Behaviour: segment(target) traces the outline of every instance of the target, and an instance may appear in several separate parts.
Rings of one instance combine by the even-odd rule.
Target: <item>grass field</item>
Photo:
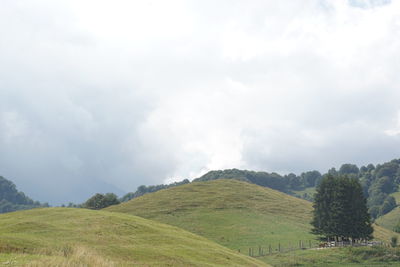
[[[56,208],[46,208],[15,212],[0,215],[0,264],[11,266],[19,266],[23,265],[34,266],[265,266],[266,264],[228,249],[204,238],[178,228],[126,214],[80,209]]]
[[[267,245],[277,246],[279,243],[283,246],[293,245],[300,240],[316,242],[315,237],[309,233],[312,206],[310,202],[267,188],[236,180],[220,180],[197,182],[148,194],[125,203],[107,208],[110,211],[127,213],[177,226],[208,238],[232,249],[246,251],[250,246]]]

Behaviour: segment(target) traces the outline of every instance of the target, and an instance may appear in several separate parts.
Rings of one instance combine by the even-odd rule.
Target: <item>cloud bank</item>
[[[154,184],[195,177],[211,169],[238,168],[282,172],[300,172],[313,169],[323,171],[346,162],[361,164],[381,162],[399,157],[400,139],[400,80],[400,1],[361,0],[249,1],[93,1],[5,0],[0,5],[0,174],[14,181],[20,189],[36,199],[53,203],[80,202],[96,192],[128,192],[143,184]]]

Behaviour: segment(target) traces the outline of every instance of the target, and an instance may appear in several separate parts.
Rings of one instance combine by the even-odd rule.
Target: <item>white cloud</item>
[[[395,136],[400,135],[400,111],[398,111],[397,116],[397,118],[393,120],[394,122],[394,127],[386,130],[385,129],[384,133],[390,136]]]
[[[124,1],[20,1],[2,1],[0,11],[0,115],[0,164],[2,175],[14,180],[20,188],[37,199],[56,202],[81,201],[96,191],[135,190],[139,184],[153,184],[196,176],[209,170],[232,167],[286,172],[318,169],[322,171],[345,162],[363,163],[384,161],[398,156],[399,65],[400,1],[380,1],[312,0],[300,1],[144,1],[140,2]]]

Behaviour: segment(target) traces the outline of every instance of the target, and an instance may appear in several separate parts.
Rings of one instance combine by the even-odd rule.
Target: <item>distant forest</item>
[[[0,176],[0,213],[2,213],[20,210],[30,209],[38,207],[46,207],[50,206],[46,203],[43,204],[37,201],[35,201],[26,196],[24,193],[17,190],[15,184],[9,180],[5,179],[4,177]]]
[[[205,181],[219,179],[235,179],[245,181],[262,186],[267,187],[312,201],[313,195],[304,191],[301,195],[297,195],[299,191],[315,188],[320,182],[325,175],[330,174],[335,176],[344,175],[357,178],[360,182],[362,186],[364,195],[367,197],[369,213],[373,219],[383,215],[389,212],[397,206],[396,199],[389,194],[397,191],[400,183],[400,159],[395,159],[383,164],[379,164],[375,166],[371,164],[359,167],[354,164],[344,164],[337,170],[333,167],[326,173],[322,174],[315,170],[302,173],[298,175],[292,173],[285,175],[281,175],[277,173],[260,172],[244,170],[234,169],[211,171],[204,175],[198,178],[193,180],[193,182]],[[123,202],[142,195],[163,189],[188,183],[191,183],[186,178],[184,181],[166,185],[144,186],[139,186],[136,192],[132,192],[127,194],[119,200]]]

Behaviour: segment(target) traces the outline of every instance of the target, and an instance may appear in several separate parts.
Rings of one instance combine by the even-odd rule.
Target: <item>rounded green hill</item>
[[[134,199],[125,203],[107,208],[108,211],[127,213],[158,221],[179,227],[208,238],[230,248],[245,250],[252,246],[283,245],[298,244],[300,239],[308,243],[316,238],[309,233],[311,228],[310,224],[312,208],[312,203],[274,190],[245,182],[236,180],[219,179],[205,182],[196,182],[148,194]]]
[[[10,264],[21,265],[28,263],[32,266],[265,266],[265,264],[254,259],[225,248],[204,238],[175,227],[163,224],[127,214],[69,208],[45,208],[4,214],[0,215],[0,260],[7,260]]]

